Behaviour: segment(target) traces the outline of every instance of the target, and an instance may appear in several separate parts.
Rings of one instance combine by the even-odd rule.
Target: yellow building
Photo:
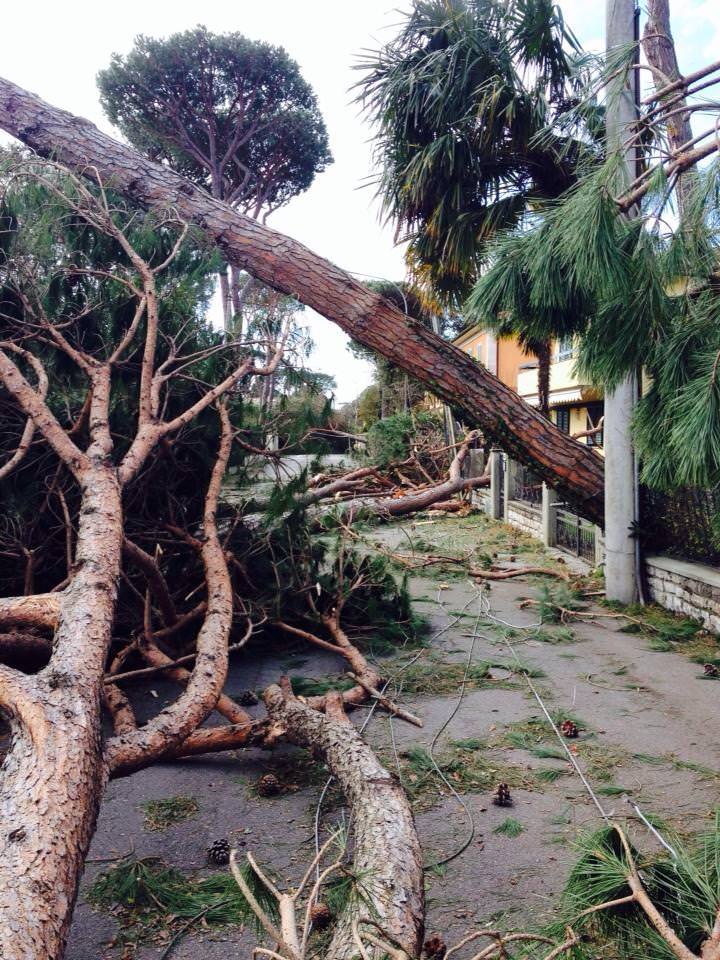
[[[572,341],[557,341],[554,346],[550,375],[550,416],[560,429],[587,444],[602,448],[603,444],[602,422],[603,418],[603,393],[590,385],[581,383],[572,375],[575,362]],[[455,338],[454,344],[479,362],[533,406],[538,406],[538,359],[523,349],[514,338],[500,338],[477,325],[468,328]]]

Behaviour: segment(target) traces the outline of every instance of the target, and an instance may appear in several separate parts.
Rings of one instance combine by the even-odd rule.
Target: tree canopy
[[[128,56],[115,54],[109,67],[99,73],[98,81],[103,109],[133,145],[155,159],[167,161],[175,169],[210,192],[256,217],[277,209],[310,186],[316,174],[325,169],[331,161],[326,128],[310,85],[302,78],[298,65],[283,48],[249,39],[238,33],[216,35],[201,26],[160,40],[140,35]]]
[[[360,65],[366,74],[359,84],[360,97],[377,128],[376,159],[380,169],[378,184],[386,215],[396,223],[398,234],[409,240],[407,258],[414,280],[425,290],[458,302],[468,291],[486,255],[486,245],[497,230],[515,225],[538,199],[559,196],[574,183],[577,158],[593,149],[594,133],[601,119],[594,101],[588,101],[577,125],[554,129],[553,135],[538,138],[576,95],[582,73],[577,41],[566,27],[558,7],[547,0],[417,0],[398,36]]]

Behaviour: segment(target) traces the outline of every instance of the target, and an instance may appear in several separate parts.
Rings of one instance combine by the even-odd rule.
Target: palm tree
[[[468,294],[487,260],[489,242],[502,230],[518,226],[540,201],[558,198],[576,182],[578,162],[594,149],[596,112],[587,111],[587,120],[569,127],[559,120],[576,101],[581,79],[579,47],[556,5],[546,0],[417,0],[399,35],[379,51],[368,55],[361,65],[366,74],[359,84],[360,97],[377,128],[375,156],[380,168],[378,187],[387,217],[396,223],[398,238],[408,241],[407,261],[413,281],[426,296],[438,298],[457,308]],[[549,378],[550,338],[524,338],[522,328],[509,329],[506,320],[500,320],[497,332],[518,334],[527,347],[533,346],[541,364],[539,379],[547,384]]]

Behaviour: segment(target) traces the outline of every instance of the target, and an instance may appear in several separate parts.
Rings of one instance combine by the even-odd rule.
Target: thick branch
[[[185,690],[179,698],[140,730],[110,740],[106,747],[106,758],[110,772],[115,776],[132,772],[171,753],[202,723],[216,705],[226,679],[228,660],[228,638],[232,624],[233,606],[232,586],[223,549],[217,533],[216,512],[220,487],[231,451],[232,431],[227,411],[220,407],[222,430],[219,452],[212,473],[206,498],[202,552],[207,588],[207,608],[205,618],[197,638],[197,655],[193,670]]]
[[[334,702],[329,699],[327,717],[295,699],[285,696],[279,686],[270,686],[264,697],[271,721],[283,730],[289,740],[321,753],[352,807],[355,838],[353,873],[363,878],[365,900],[353,901],[338,919],[333,938],[326,955],[334,960],[350,960],[358,956],[352,929],[353,923],[363,919],[376,922],[409,957],[419,956],[422,941],[424,897],[421,853],[411,809],[402,789],[352,727],[342,716],[339,696]]]

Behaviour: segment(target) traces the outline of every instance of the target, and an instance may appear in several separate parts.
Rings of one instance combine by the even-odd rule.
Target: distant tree
[[[365,430],[380,419],[380,392],[377,384],[370,384],[360,395],[358,399],[357,410],[357,421],[360,429]]]
[[[140,35],[128,56],[114,55],[109,67],[97,75],[102,105],[107,115],[132,144],[152,158],[163,161],[212,194],[254,218],[265,221],[267,216],[310,187],[314,177],[331,163],[327,133],[314,92],[301,75],[298,65],[283,48],[251,40],[238,33],[216,35],[201,27],[158,40]],[[242,310],[241,273],[233,268],[220,272],[226,328]]]

